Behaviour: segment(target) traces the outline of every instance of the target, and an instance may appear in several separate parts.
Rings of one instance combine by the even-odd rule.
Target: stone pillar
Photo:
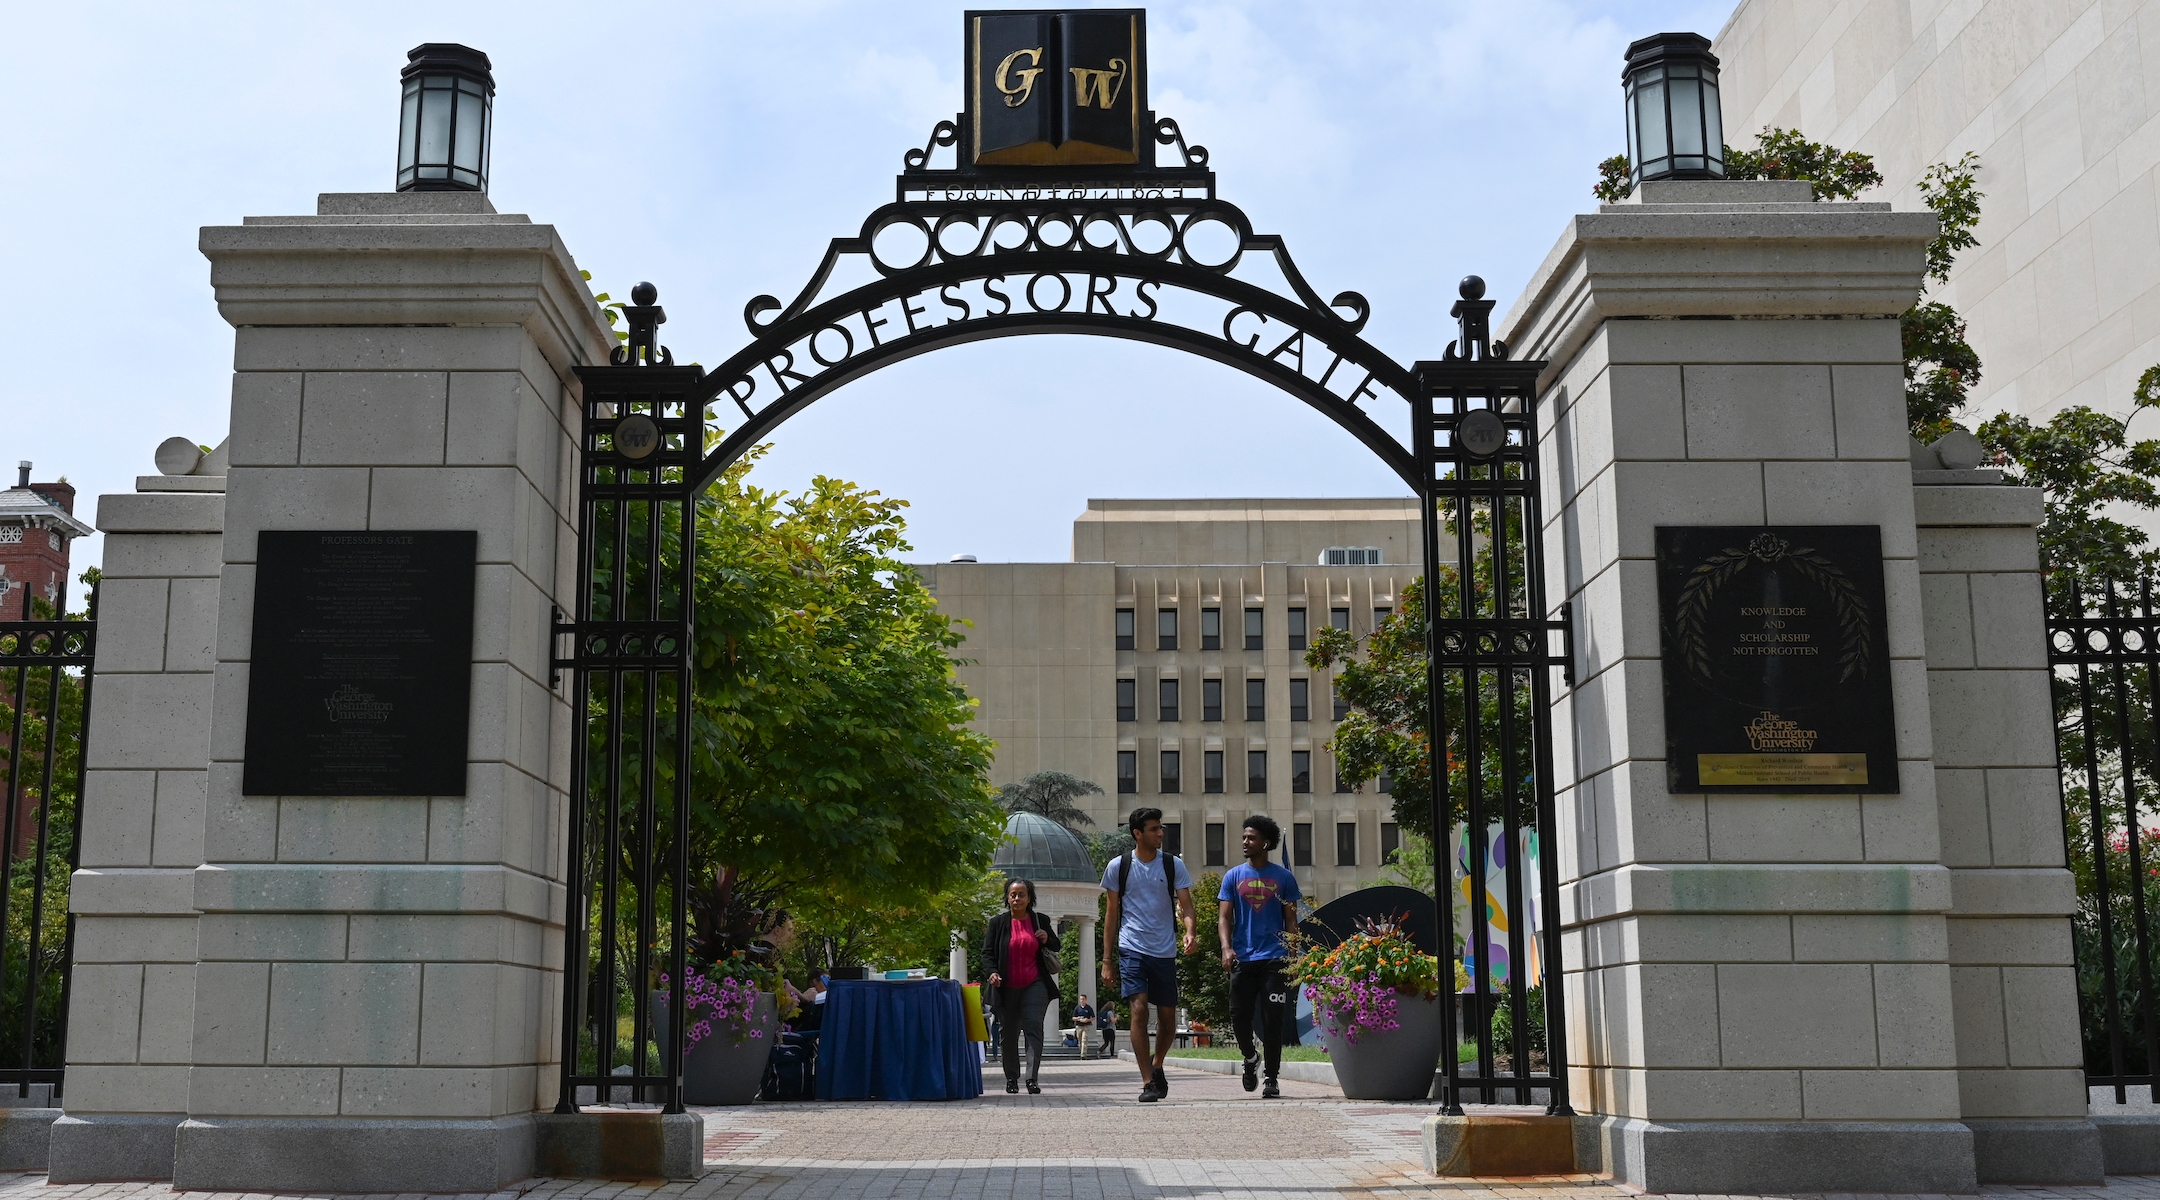
[[[236,328],[235,382],[202,866],[194,872],[192,900],[201,913],[187,1114],[176,1141],[175,1185],[210,1190],[490,1191],[535,1172],[535,1109],[552,1109],[556,1094],[569,712],[548,681],[550,602],[569,603],[573,565],[573,367],[602,360],[613,341],[554,227],[495,212],[485,196],[465,193],[323,196],[317,216],[258,218],[201,231],[221,314]],[[479,553],[466,795],[447,797],[298,798],[241,795],[258,531],[291,530],[477,529]]]
[[[96,525],[105,534],[99,627],[78,868],[71,883],[71,908],[76,920],[64,1107],[50,1137],[49,1176],[54,1183],[170,1177],[176,1129],[187,1114],[197,954],[194,878],[202,853],[225,498],[222,476],[143,476],[135,493],[100,497]]]
[[[1904,416],[1898,314],[1915,300],[1933,217],[1872,204],[1813,204],[1806,183],[1646,183],[1629,202],[1575,218],[1501,328],[1516,357],[1549,359],[1542,421],[1551,602],[1575,602],[1576,682],[1558,701],[1559,853],[1573,1104],[1587,1116],[1578,1134],[1582,1165],[1655,1192],[1962,1191],[1975,1187],[1975,1132],[1964,1124],[1950,922],[1965,884],[1944,863],[1914,493]],[[1666,790],[1659,600],[1653,558],[1657,525],[1875,524],[1882,537],[1901,794],[1791,797],[1674,795]],[[2000,880],[2016,912],[2048,911],[2068,885],[2060,870]],[[2046,707],[2003,717],[2048,728]],[[1997,720],[1997,714],[1957,711],[1953,721]]]
[[[1999,487],[1999,471],[1916,471],[1915,501],[1930,694],[1934,713],[1934,762],[1943,858],[1953,880],[1947,942],[1955,1020],[1959,1095],[1963,1122],[1972,1129],[1981,1181],[2046,1183],[2099,1177],[2105,1136],[2112,1173],[2154,1169],[2150,1115],[2098,1117],[2089,1123],[2069,920],[2076,906],[2075,881],[2064,868],[2063,828],[2035,528],[2043,515],[2040,489]]]

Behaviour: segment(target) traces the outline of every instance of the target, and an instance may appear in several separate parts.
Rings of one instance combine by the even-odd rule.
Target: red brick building
[[[24,619],[26,596],[33,596],[63,608],[68,585],[71,541],[94,531],[72,513],[76,490],[66,481],[30,483],[31,462],[19,462],[17,486],[0,492],[0,619]]]

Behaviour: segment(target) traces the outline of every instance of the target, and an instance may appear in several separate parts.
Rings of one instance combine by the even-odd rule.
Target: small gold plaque
[[[1723,753],[1697,755],[1699,781],[1707,790],[1723,786],[1772,787],[1781,785],[1862,787],[1869,782],[1866,753]]]

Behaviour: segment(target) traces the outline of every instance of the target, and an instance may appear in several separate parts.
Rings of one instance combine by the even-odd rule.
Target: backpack
[[[1176,899],[1175,868],[1177,864],[1177,857],[1165,851],[1163,855],[1165,879],[1169,897],[1173,923],[1176,919],[1177,903]],[[1120,858],[1117,894],[1122,905],[1126,892],[1133,855],[1131,851],[1125,851]]]
[[[818,1039],[814,1035],[788,1032],[782,1034],[777,1044],[772,1048],[761,1084],[760,1098],[771,1101],[815,1100],[815,1069]]]

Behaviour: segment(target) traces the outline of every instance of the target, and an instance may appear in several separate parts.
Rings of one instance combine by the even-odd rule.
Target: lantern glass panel
[[[453,165],[457,181],[476,187],[480,182],[482,134],[485,126],[482,97],[461,88],[457,95],[457,111]]]
[[[1715,165],[1717,173],[1722,176],[1724,172],[1722,129],[1722,119],[1717,81],[1711,78],[1704,78],[1702,91],[1708,154]]]
[[[1671,110],[1673,118],[1673,151],[1676,157],[1700,159],[1704,153],[1702,133],[1701,92],[1699,81],[1695,79],[1673,78],[1669,85]],[[1701,163],[1697,161],[1676,163],[1682,169],[1700,169]]]
[[[418,115],[420,104],[419,88],[416,82],[409,82],[404,91],[401,113],[398,171],[401,183],[409,179],[416,160],[418,129]]]
[[[423,85],[419,137],[419,177],[430,179],[446,179],[450,152],[452,107],[449,86],[453,81],[447,77],[428,77]]]
[[[1662,168],[1669,153],[1664,83],[1662,77],[1638,85],[1636,107],[1642,141],[1642,155],[1639,167],[1644,170]]]

